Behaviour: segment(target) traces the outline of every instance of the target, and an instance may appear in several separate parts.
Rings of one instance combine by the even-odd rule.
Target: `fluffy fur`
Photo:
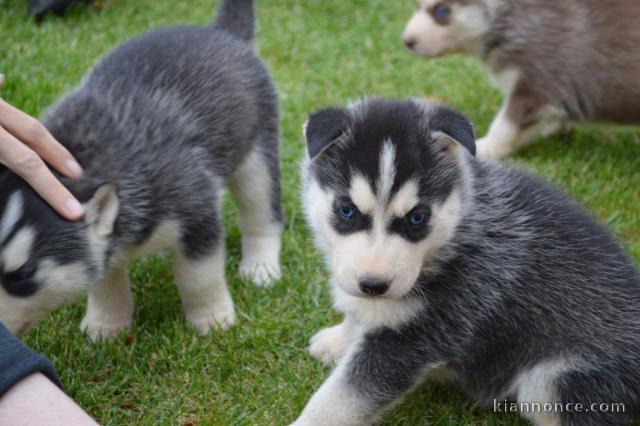
[[[625,424],[638,416],[640,388],[640,278],[631,260],[609,233],[583,210],[552,187],[524,173],[474,159],[472,127],[462,116],[444,107],[416,101],[389,101],[372,99],[347,108],[332,108],[312,115],[306,127],[309,155],[304,166],[304,199],[309,222],[331,270],[335,307],[346,315],[343,324],[321,331],[311,340],[311,354],[327,364],[338,361],[334,371],[309,402],[295,425],[361,425],[370,423],[430,374],[446,371],[478,403],[491,405],[494,399],[544,403],[624,403],[624,412],[590,412],[522,413],[538,425],[581,425]],[[364,287],[373,275],[389,286],[386,292],[373,294]]]
[[[596,0],[560,0],[551,2],[542,0],[421,0],[404,33],[405,44],[417,54],[431,57],[454,52],[474,55],[484,62],[489,72],[492,84],[504,94],[504,105],[494,120],[487,135],[478,142],[479,157],[500,158],[508,155],[534,137],[549,135],[563,128],[566,120],[628,124],[640,123],[640,84],[636,78],[640,73],[640,54],[636,48],[640,43],[640,3],[633,0],[616,0],[604,2]]]
[[[188,321],[203,335],[216,325],[226,327],[234,322],[234,309],[225,281],[223,231],[220,212],[220,197],[228,183],[239,208],[243,241],[241,273],[262,286],[280,276],[279,255],[282,224],[278,154],[278,111],[276,94],[266,68],[252,48],[254,4],[252,0],[224,0],[217,20],[212,26],[159,29],[124,43],[104,58],[74,90],[49,109],[43,120],[50,132],[73,153],[86,170],[83,179],[63,182],[88,206],[84,222],[70,223],[61,219],[15,175],[5,169],[0,172],[0,318],[13,332],[22,333],[52,310],[89,293],[88,310],[81,327],[93,338],[107,337],[130,325],[134,308],[125,265],[132,259],[162,249],[171,249],[176,262],[176,278]]]

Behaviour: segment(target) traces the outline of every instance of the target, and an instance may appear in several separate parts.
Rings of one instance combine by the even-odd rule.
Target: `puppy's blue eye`
[[[409,223],[414,226],[417,226],[423,224],[425,220],[425,215],[421,213],[414,213],[409,216]]]
[[[450,14],[451,10],[448,7],[440,5],[435,7],[434,7],[432,12],[434,16],[435,17],[439,19],[443,19],[447,18]]]
[[[18,283],[30,280],[35,275],[35,271],[30,269],[23,269],[25,270],[20,270],[6,274],[5,279],[12,282]]]
[[[351,220],[355,217],[356,211],[355,207],[349,206],[343,206],[338,209],[338,212],[340,216],[340,217],[346,220]]]

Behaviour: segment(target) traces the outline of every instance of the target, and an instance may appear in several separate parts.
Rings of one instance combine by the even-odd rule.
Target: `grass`
[[[26,337],[28,345],[52,358],[70,395],[105,425],[277,425],[290,423],[329,373],[305,353],[308,340],[319,328],[336,323],[340,318],[332,309],[321,259],[313,247],[300,210],[298,164],[304,150],[300,127],[308,113],[328,104],[342,104],[370,93],[394,98],[432,96],[446,100],[472,118],[480,135],[484,134],[502,99],[489,87],[481,66],[474,60],[458,56],[429,61],[418,59],[403,49],[399,37],[414,4],[414,0],[325,0],[321,1],[271,0],[259,2],[259,51],[269,65],[279,88],[282,109],[283,185],[287,218],[283,257],[284,279],[274,287],[265,291],[240,280],[237,274],[240,239],[232,205],[227,204],[228,278],[240,317],[237,326],[225,333],[199,339],[185,324],[177,292],[172,284],[171,262],[162,256],[148,258],[131,265],[137,309],[133,331],[107,343],[92,344],[78,330],[84,307],[81,303],[58,312]],[[78,7],[65,20],[51,19],[38,27],[27,17],[25,0],[0,0],[0,23],[6,42],[0,53],[0,69],[9,80],[1,96],[35,116],[64,91],[73,87],[100,56],[135,34],[164,25],[207,22],[213,12],[212,1],[104,0],[91,7]],[[638,261],[640,257],[640,132],[633,128],[582,126],[564,136],[539,141],[510,161],[562,186],[609,226]],[[384,418],[384,425],[409,425],[526,424],[514,415],[496,414],[472,405],[460,392],[447,387],[424,385]]]

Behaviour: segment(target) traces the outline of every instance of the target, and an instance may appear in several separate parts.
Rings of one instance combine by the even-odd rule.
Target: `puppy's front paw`
[[[89,317],[87,314],[82,321],[80,327],[82,331],[88,335],[91,340],[95,342],[114,338],[120,331],[131,328],[132,322],[131,320],[121,321],[111,321],[103,320],[93,317]]]
[[[309,351],[312,356],[320,361],[324,365],[328,367],[336,363],[346,352],[350,343],[349,338],[344,325],[341,324],[336,326],[328,328],[322,330],[312,337],[310,344]]]
[[[279,263],[266,263],[256,259],[250,259],[248,260],[243,260],[240,265],[239,272],[242,278],[249,280],[258,286],[263,287],[267,287],[282,277],[281,273]]]
[[[231,327],[235,322],[235,310],[233,305],[221,309],[219,308],[208,310],[199,310],[196,312],[192,312],[186,315],[187,320],[194,328],[199,335],[203,336],[208,334],[213,329],[225,330]]]

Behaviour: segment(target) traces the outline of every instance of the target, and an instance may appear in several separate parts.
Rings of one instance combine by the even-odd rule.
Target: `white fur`
[[[371,188],[367,180],[361,174],[355,174],[352,178],[350,191],[349,194],[353,202],[363,214],[371,214],[374,210],[377,204],[376,197]]]
[[[540,362],[532,367],[520,372],[513,381],[507,394],[515,394],[518,403],[538,403],[543,406],[546,403],[555,403],[559,401],[559,397],[555,392],[554,381],[561,375],[576,368],[575,362],[564,358],[559,358]],[[554,413],[542,411],[538,413],[521,413],[527,418],[533,422],[536,426],[547,425],[560,425],[560,420]]]
[[[224,245],[222,241],[217,250],[211,256],[196,261],[185,258],[178,250],[175,254],[175,264],[174,273],[177,285],[183,304],[186,318],[199,334],[206,335],[213,328],[226,329],[235,323],[235,310],[232,299],[227,287],[225,276],[225,258]]]
[[[5,273],[16,271],[24,265],[28,259],[31,252],[35,236],[35,230],[31,227],[28,226],[18,230],[10,241],[5,246],[0,254],[0,259],[2,262]]]
[[[340,361],[329,377],[310,399],[299,418],[294,422],[292,426],[342,426],[371,424],[374,419],[369,418],[364,415],[368,402],[362,398],[348,385],[346,376],[349,360],[356,349],[358,344],[354,344],[349,351]]]
[[[379,205],[386,205],[389,199],[393,185],[394,185],[396,174],[395,162],[396,154],[394,146],[389,139],[383,143],[379,160],[379,179],[377,183],[378,194],[377,195]]]
[[[351,319],[347,318],[342,323],[335,326],[326,328],[318,332],[311,338],[309,350],[310,354],[328,367],[339,361],[346,353],[349,347],[355,339],[356,328]]]
[[[477,157],[484,160],[491,159],[498,159],[503,158],[509,155],[523,143],[521,129],[507,117],[507,112],[508,104],[505,104],[494,119],[486,136],[477,140]]]
[[[120,331],[131,327],[134,310],[134,303],[129,278],[127,272],[126,264],[122,264],[110,271],[103,281],[89,292],[86,314],[81,323],[81,329],[94,341],[105,339],[113,337]]]
[[[7,204],[0,220],[0,243],[2,243],[12,230],[20,218],[23,212],[23,197],[21,192],[17,191],[12,193],[8,200]]]
[[[112,185],[102,185],[96,192],[92,198],[85,206],[85,221],[89,226],[96,238],[103,239],[107,237],[112,233],[114,224],[119,211],[119,200],[117,196],[115,187]]]
[[[486,16],[482,7],[477,4],[470,4],[465,6],[457,4],[452,4],[450,20],[447,25],[439,25],[428,11],[438,2],[431,0],[422,0],[410,20],[407,24],[403,36],[404,41],[415,40],[413,51],[419,55],[429,57],[436,57],[447,53],[460,52],[474,53],[478,48],[480,38],[490,29],[490,17]]]
[[[383,327],[396,328],[408,322],[426,307],[423,302],[413,299],[366,298],[354,296],[346,293],[334,285],[333,290],[334,305],[335,309],[352,318],[352,321],[361,325],[363,329]]]
[[[267,166],[256,147],[238,168],[230,181],[229,186],[237,206],[239,214],[239,223],[242,234],[242,258],[239,271],[242,276],[253,281],[256,285],[263,286],[269,285],[281,277],[280,260],[282,226],[272,218],[271,197],[272,179],[268,172]]]
[[[167,220],[158,225],[151,236],[139,246],[126,247],[122,254],[125,261],[132,261],[141,257],[161,251],[176,246],[181,237],[182,233],[180,223],[172,220]]]
[[[429,236],[417,244],[411,243],[399,236],[387,232],[386,226],[392,214],[400,209],[410,211],[414,206],[410,201],[417,202],[417,189],[415,181],[408,181],[391,199],[386,208],[378,199],[373,217],[374,227],[371,232],[361,232],[344,236],[336,233],[331,224],[334,194],[324,190],[318,183],[312,180],[305,192],[305,202],[306,212],[320,248],[325,251],[334,279],[334,298],[337,309],[352,316],[358,321],[369,326],[397,326],[413,317],[421,307],[420,303],[405,300],[404,296],[411,290],[423,268],[436,253],[451,237],[462,215],[462,194],[455,190],[442,204],[433,204],[430,226],[433,230]],[[377,276],[392,279],[391,287],[385,295],[373,299],[362,297],[358,283],[363,276]],[[364,191],[363,181],[358,181],[358,194],[372,194],[373,190]]]
[[[481,159],[500,159],[508,156],[528,142],[539,136],[547,137],[557,132],[563,128],[567,119],[566,113],[550,105],[542,108],[538,112],[538,122],[525,130],[508,118],[507,113],[512,93],[520,79],[521,72],[513,68],[508,68],[497,72],[489,70],[490,81],[492,85],[502,93],[505,99],[503,106],[494,119],[486,136],[477,140],[477,156]]]
[[[419,202],[418,193],[418,183],[414,180],[408,180],[397,192],[387,207],[386,215],[390,217],[402,217],[409,213]]]
[[[491,86],[498,90],[507,98],[509,97],[518,83],[521,77],[521,72],[515,68],[508,68],[498,71],[494,71],[489,68],[488,71],[489,75],[489,79]]]
[[[27,299],[13,297],[7,294],[0,285],[0,310],[4,324],[13,334],[22,335],[38,322],[45,318],[48,313],[65,305],[76,301],[89,290],[86,287],[87,279],[85,275],[85,267],[82,262],[78,262],[62,265],[50,259],[45,259],[39,263],[35,277],[37,281],[46,284],[37,293]]]

